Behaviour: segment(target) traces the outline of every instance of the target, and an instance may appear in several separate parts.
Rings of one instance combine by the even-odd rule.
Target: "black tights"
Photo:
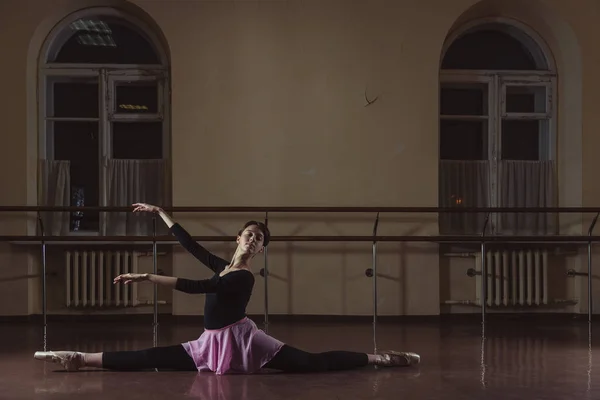
[[[275,357],[263,367],[288,372],[320,372],[352,369],[365,366],[369,363],[367,354],[347,351],[332,351],[320,353],[308,353],[285,344]],[[114,370],[136,370],[153,369],[166,370],[197,371],[195,364],[182,345],[173,345],[175,346],[158,347],[135,351],[103,352],[103,368]]]
[[[320,372],[346,370],[366,366],[368,362],[368,357],[366,353],[361,353],[345,351],[331,351],[319,353],[311,353],[286,345],[284,345],[271,361],[266,364],[264,368],[280,370],[286,372]]]
[[[128,371],[152,369],[167,370],[171,370],[192,371],[197,370],[195,364],[182,345],[172,345],[174,346],[156,347],[133,351],[124,351],[104,352],[102,356],[102,363],[104,369]]]

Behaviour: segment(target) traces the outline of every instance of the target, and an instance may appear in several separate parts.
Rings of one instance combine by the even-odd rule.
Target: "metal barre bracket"
[[[573,269],[569,269],[566,274],[568,277],[585,276],[589,276],[589,274],[585,272],[578,272]]]

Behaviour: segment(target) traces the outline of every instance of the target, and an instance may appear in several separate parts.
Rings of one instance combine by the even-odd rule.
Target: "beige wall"
[[[159,26],[168,44],[171,62],[173,191],[174,205],[401,206],[437,206],[438,119],[438,66],[445,37],[457,22],[481,16],[500,15],[516,18],[536,29],[554,53],[559,71],[559,151],[561,206],[592,206],[600,204],[600,189],[594,178],[600,123],[597,107],[599,53],[597,49],[599,4],[591,0],[502,1],[477,3],[473,0],[385,1],[172,1],[138,0],[132,3],[113,1],[144,13]],[[4,95],[0,97],[0,119],[5,124],[0,132],[0,178],[3,185],[0,198],[1,205],[35,204],[36,117],[35,112],[36,56],[48,30],[68,13],[89,4],[108,4],[96,1],[7,0],[0,3],[0,45],[3,50]],[[273,243],[269,253],[269,267],[274,275],[269,287],[270,311],[277,313],[312,314],[369,314],[372,310],[371,280],[364,276],[364,270],[371,266],[371,244],[331,244]],[[437,246],[418,244],[379,244],[379,269],[385,276],[379,282],[379,311],[383,314],[439,314],[441,300],[474,298],[473,282],[464,276],[465,265],[438,258]],[[270,225],[275,235],[370,234],[374,215],[351,216],[270,214]],[[0,281],[0,314],[39,313],[35,280]],[[263,216],[177,216],[193,234],[232,234],[246,218]],[[383,216],[380,234],[437,234],[436,216],[393,216]],[[17,277],[23,270],[34,274],[36,262],[21,251],[4,245],[0,254],[0,277]],[[208,275],[178,248],[174,256],[174,274],[189,277]],[[202,297],[174,294],[174,314],[193,314],[201,311]],[[25,216],[3,216],[1,234],[23,234],[28,230]],[[250,313],[263,313],[263,281],[258,278]],[[583,279],[569,281],[568,289],[573,297],[585,296]],[[582,232],[579,218],[563,220],[569,231]],[[232,245],[207,244],[209,248],[228,256]],[[379,96],[379,101],[365,108],[365,91],[370,99]],[[586,261],[576,257],[569,262],[578,269]]]

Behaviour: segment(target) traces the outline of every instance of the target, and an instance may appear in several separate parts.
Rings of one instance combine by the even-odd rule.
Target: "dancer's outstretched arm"
[[[159,215],[184,248],[198,260],[214,272],[221,272],[229,263],[229,262],[213,254],[195,241],[191,236],[180,224],[176,222],[166,213],[160,207],[144,203],[135,203],[133,212],[151,212]]]
[[[128,284],[147,281],[189,294],[198,294],[215,293],[220,285],[224,292],[236,292],[246,287],[251,287],[254,282],[254,275],[248,271],[227,274],[219,280],[212,278],[210,279],[196,280],[151,274],[140,274],[132,273],[122,274],[114,278],[113,284],[121,283]]]
[[[128,284],[142,282],[147,281],[163,286],[175,289],[177,282],[178,278],[177,277],[157,275],[145,273],[144,274],[134,273],[125,273],[127,274],[122,274],[114,278],[113,283],[115,284],[119,283]]]

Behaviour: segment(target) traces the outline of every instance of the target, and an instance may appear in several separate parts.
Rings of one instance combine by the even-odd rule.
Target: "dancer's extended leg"
[[[185,350],[181,344],[171,346],[159,347],[133,351],[117,351],[97,353],[86,353],[71,351],[58,351],[36,352],[34,356],[36,359],[60,364],[68,371],[74,371],[86,367],[91,367],[115,370],[141,370],[152,369],[196,371],[195,363]]]
[[[288,345],[284,345],[274,358],[264,366],[265,368],[280,370],[286,372],[320,372],[329,371],[346,370],[363,367],[367,365],[392,366],[406,366],[420,363],[420,358],[416,353],[384,351],[382,355],[375,355],[357,352],[343,351],[330,351],[319,353],[310,353],[293,347]]]

